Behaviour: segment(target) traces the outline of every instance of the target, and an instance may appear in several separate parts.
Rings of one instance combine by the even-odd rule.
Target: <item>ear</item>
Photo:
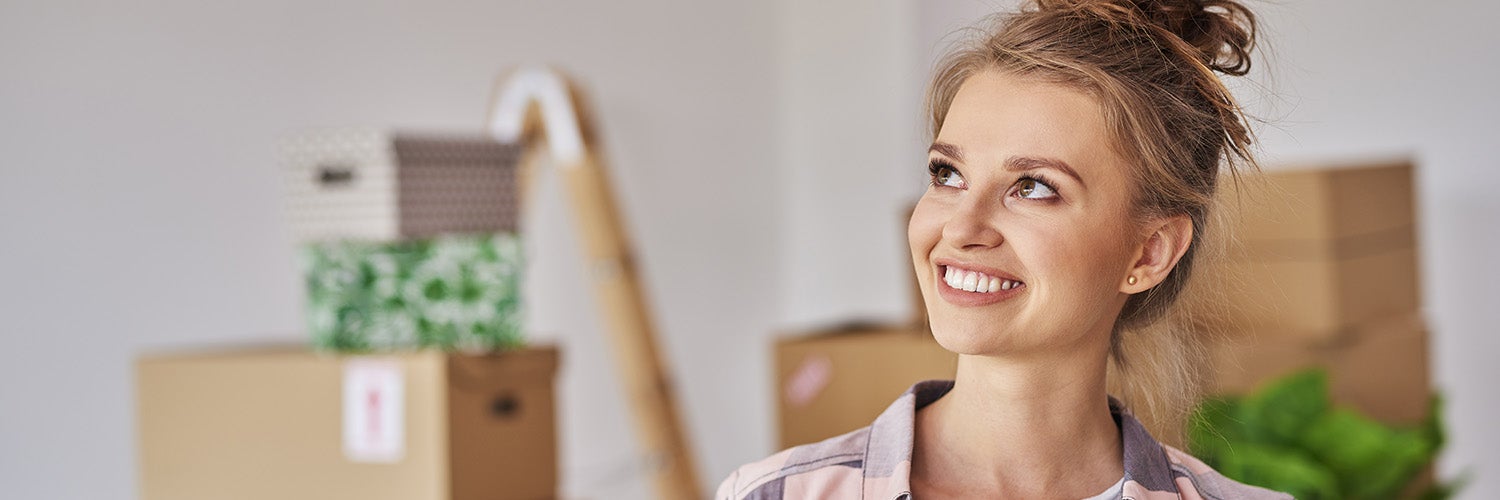
[[[1149,231],[1141,246],[1137,250],[1132,264],[1127,272],[1127,276],[1121,280],[1121,293],[1132,294],[1142,292],[1150,289],[1165,280],[1191,244],[1193,228],[1191,221],[1185,214],[1155,220],[1146,227]],[[1130,283],[1131,277],[1135,278],[1134,283]]]

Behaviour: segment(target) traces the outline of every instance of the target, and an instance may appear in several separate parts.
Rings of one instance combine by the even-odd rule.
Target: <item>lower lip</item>
[[[970,307],[990,305],[1015,297],[1024,291],[1028,285],[1023,285],[1012,289],[981,293],[977,292],[970,292],[948,286],[942,279],[944,268],[939,267],[936,276],[935,284],[941,297],[948,302],[959,306]]]

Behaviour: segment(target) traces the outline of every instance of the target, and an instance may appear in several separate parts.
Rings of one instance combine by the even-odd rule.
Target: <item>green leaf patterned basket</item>
[[[316,348],[344,352],[363,352],[431,348],[446,350],[501,350],[522,346],[520,290],[523,259],[520,237],[513,232],[487,235],[448,236],[393,242],[362,242],[346,241],[307,243],[303,248],[308,328]]]

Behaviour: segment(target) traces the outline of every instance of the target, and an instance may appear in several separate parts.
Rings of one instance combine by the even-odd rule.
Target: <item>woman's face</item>
[[[964,354],[1010,355],[1087,348],[1086,353],[1107,349],[1109,332],[1125,300],[1126,279],[1140,246],[1139,228],[1129,217],[1131,182],[1127,163],[1114,151],[1100,107],[1092,97],[1066,87],[990,70],[971,77],[958,90],[929,155],[933,183],[919,201],[910,222],[908,235],[914,266],[936,339],[948,350]]]

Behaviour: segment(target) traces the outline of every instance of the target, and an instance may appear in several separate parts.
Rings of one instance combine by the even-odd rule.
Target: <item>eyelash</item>
[[[958,173],[958,169],[944,159],[934,159],[929,162],[929,186],[942,187],[938,182],[938,175],[945,169]]]
[[[946,187],[939,184],[937,180],[939,174],[945,169],[951,170],[955,173],[959,173],[958,169],[946,160],[940,159],[934,159],[929,162],[929,186],[936,187]],[[1055,184],[1048,180],[1042,174],[1031,172],[1025,172],[1017,179],[1016,183],[1028,180],[1044,185],[1059,197],[1062,196]]]

